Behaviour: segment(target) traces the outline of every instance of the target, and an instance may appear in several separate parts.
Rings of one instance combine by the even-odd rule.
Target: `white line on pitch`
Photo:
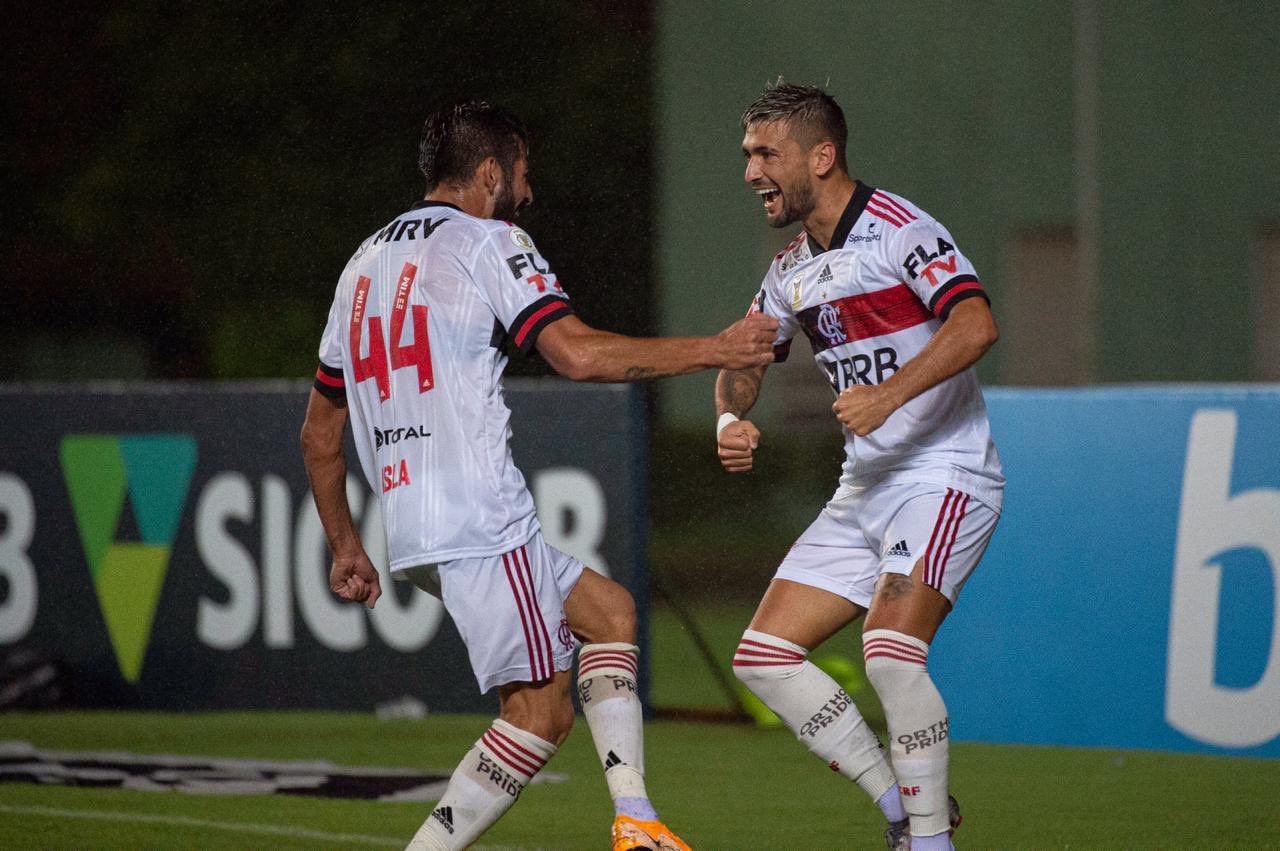
[[[22,815],[45,816],[55,818],[162,824],[183,827],[220,830],[233,832],[272,835],[350,845],[354,844],[390,847],[403,847],[406,841],[390,837],[354,834],[332,833],[290,826],[248,823],[221,822],[177,816],[83,810],[73,810],[34,806],[16,806],[0,804],[0,812]]]
[[[180,816],[166,816],[149,814],[83,810],[72,810],[35,806],[20,806],[0,804],[0,813],[41,816],[57,818],[164,824],[175,826],[206,828],[236,832],[275,835],[337,843],[370,845],[401,848],[406,844],[406,840],[383,836],[331,833],[289,826],[249,823],[217,822]],[[523,846],[515,846],[482,844],[476,846],[477,851],[529,851]]]

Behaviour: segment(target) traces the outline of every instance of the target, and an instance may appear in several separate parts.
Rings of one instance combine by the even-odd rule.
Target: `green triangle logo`
[[[115,435],[67,435],[61,442],[60,460],[85,557],[119,668],[127,682],[138,682],[163,582],[196,460],[197,446],[193,436],[174,434]],[[130,500],[142,540],[123,542],[116,539],[126,497]]]

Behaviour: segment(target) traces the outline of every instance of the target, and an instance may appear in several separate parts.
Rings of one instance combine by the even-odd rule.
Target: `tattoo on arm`
[[[761,384],[762,375],[752,370],[726,370],[722,375],[722,380],[718,389],[722,390],[720,405],[728,412],[741,416],[751,409],[757,399]]]
[[[656,377],[654,369],[649,367],[635,366],[631,366],[626,369],[624,375],[624,380],[628,382],[638,381]]]

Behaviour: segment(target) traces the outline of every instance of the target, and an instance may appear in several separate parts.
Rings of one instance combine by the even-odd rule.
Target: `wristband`
[[[737,416],[729,412],[725,412],[718,417],[716,432],[717,430],[717,438],[726,426],[740,420]]]

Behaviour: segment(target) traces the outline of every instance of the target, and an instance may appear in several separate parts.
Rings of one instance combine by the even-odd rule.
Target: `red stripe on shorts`
[[[535,641],[539,648],[539,652],[545,651],[543,679],[551,677],[554,672],[554,664],[552,647],[544,618],[536,596],[536,592],[526,548],[522,546],[518,551],[518,556],[513,556],[522,567],[522,572],[518,574],[527,585],[526,591],[533,614]]]
[[[954,493],[952,489],[948,488],[937,517],[924,557],[924,563],[922,579],[928,584],[932,567],[934,548],[939,538],[939,532],[945,524],[948,510]]]
[[[970,498],[968,494],[963,494],[963,500],[957,500],[958,506],[953,508],[954,522],[946,549],[939,564],[932,586],[941,593],[942,578],[953,548],[958,537],[960,523],[965,515],[968,503]]]
[[[502,556],[504,567],[517,607],[524,632],[532,680],[537,681],[544,678],[538,672],[537,654],[535,653],[534,642],[530,631],[529,618],[525,609],[525,601],[518,583],[515,577],[510,559],[515,553],[509,553]]]

